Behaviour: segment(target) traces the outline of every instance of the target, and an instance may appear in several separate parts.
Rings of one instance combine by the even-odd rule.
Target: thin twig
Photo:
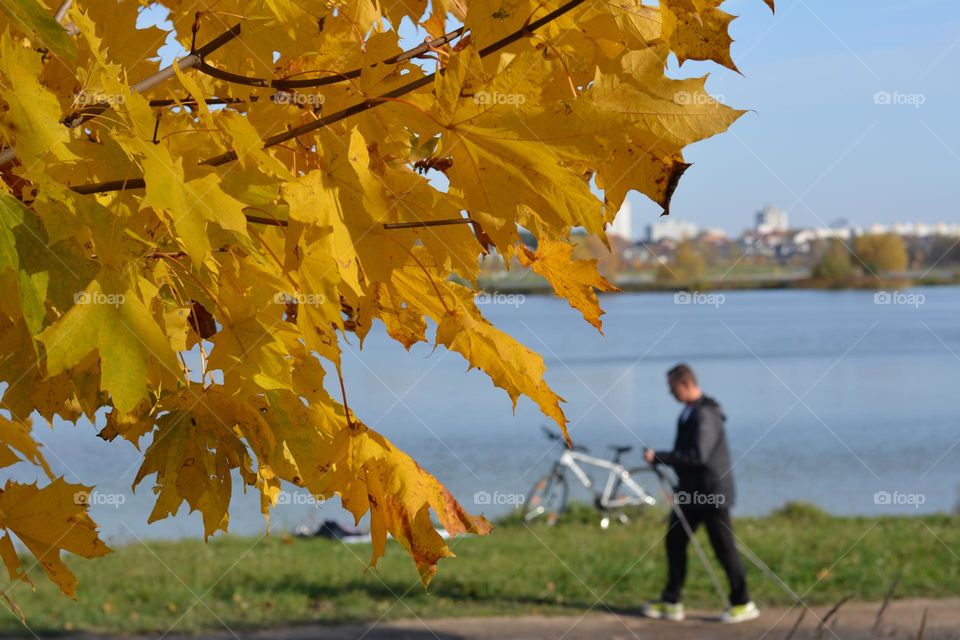
[[[278,89],[312,88],[333,84],[360,77],[364,68],[358,68],[320,78],[300,79],[272,79],[243,76],[211,66],[202,61],[196,68],[200,72],[231,83],[259,87],[266,87]],[[376,64],[384,64],[391,65],[418,57],[463,35],[466,27],[461,27],[434,39],[428,39],[418,46],[386,59]]]
[[[434,72],[417,79],[379,96],[372,97],[331,114],[263,140],[263,149],[267,149],[370,109],[423,87],[433,82],[438,72]],[[586,0],[569,0],[565,4],[539,19],[521,28],[480,50],[478,55],[482,58],[496,52],[523,38],[582,4]],[[144,187],[143,178],[124,181],[114,181],[77,186],[70,188],[79,193],[88,194]],[[237,159],[237,152],[232,150],[200,162],[202,166],[221,166]]]
[[[916,636],[916,640],[923,640],[928,614],[928,608],[924,608],[921,621],[920,627]]]
[[[221,47],[238,36],[240,32],[240,25],[237,24],[214,39],[193,53],[174,61],[172,64],[130,86],[131,91],[135,93],[142,93],[174,76],[176,68],[184,70],[194,67],[202,61],[203,57]],[[69,115],[62,120],[63,124],[70,130],[98,116],[111,108],[109,103],[85,106]],[[16,158],[16,149],[13,145],[0,151],[0,168]],[[130,185],[123,188],[134,188],[131,181],[126,182]],[[79,191],[73,189],[79,193],[94,193],[97,191],[89,192]]]
[[[356,114],[373,108],[389,100],[400,97],[433,82],[438,72],[434,72],[399,87],[382,95],[373,97],[312,122],[293,128],[286,132],[264,139],[264,149],[299,136],[322,128]],[[565,4],[541,18],[519,29],[482,49],[478,53],[481,58],[496,52],[531,34],[539,28],[551,22],[583,3],[585,0],[569,0]],[[232,150],[215,157],[202,161],[201,165],[220,166],[238,159],[236,151]]]
[[[848,601],[854,597],[851,595],[847,595],[834,605],[820,621],[817,627],[815,638],[821,638],[826,627],[828,620],[837,613],[838,610]]]
[[[57,11],[55,15],[55,20],[60,23],[65,17],[67,12],[72,4],[72,0],[65,0],[61,5]]]
[[[800,613],[796,621],[790,631],[785,638],[785,640],[790,640],[794,636],[806,614],[807,610],[806,608],[801,608]]]
[[[465,217],[463,218],[458,218],[435,220],[409,222],[391,223],[383,223],[384,229],[403,229],[461,224],[468,223],[472,224],[474,220]]]
[[[285,227],[289,225],[287,220],[269,218],[245,214],[247,221],[251,223]]]
[[[902,572],[898,572],[895,577],[890,587],[886,593],[881,606],[876,615],[875,622],[872,629],[875,634],[877,632],[882,622],[883,615],[887,608],[902,577]]]

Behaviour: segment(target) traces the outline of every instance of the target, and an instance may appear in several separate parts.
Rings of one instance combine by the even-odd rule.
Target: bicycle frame
[[[627,468],[617,461],[601,459],[578,451],[564,450],[556,466],[569,468],[584,487],[596,494],[599,506],[605,509],[615,509],[627,506],[656,504],[656,500],[651,496],[638,484],[633,480]],[[594,483],[578,462],[591,466],[608,470],[608,475],[602,492],[597,492],[594,488]],[[631,490],[635,496],[625,495],[615,500],[614,497],[621,484]]]

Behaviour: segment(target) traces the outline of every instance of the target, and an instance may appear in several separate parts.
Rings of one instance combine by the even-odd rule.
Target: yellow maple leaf
[[[535,253],[524,246],[518,254],[520,262],[545,278],[551,285],[556,295],[566,299],[571,306],[579,310],[585,319],[600,331],[602,326],[600,316],[604,313],[599,305],[595,290],[610,292],[620,290],[598,273],[596,267],[597,259],[577,260],[572,259],[573,246],[565,242],[546,239],[541,239]]]
[[[0,554],[12,579],[27,579],[9,537],[15,535],[36,558],[44,572],[68,596],[76,598],[77,579],[61,558],[61,552],[66,551],[85,558],[104,556],[111,551],[98,537],[97,526],[86,512],[88,501],[83,498],[91,493],[92,487],[68,483],[60,477],[45,487],[8,481],[0,492],[0,528],[6,531],[0,542]]]

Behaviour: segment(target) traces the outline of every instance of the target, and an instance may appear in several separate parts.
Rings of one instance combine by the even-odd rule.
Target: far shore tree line
[[[813,243],[809,251],[787,255],[765,255],[742,247],[734,242],[719,243],[703,237],[675,243],[665,242],[633,245],[618,237],[608,237],[609,247],[596,237],[584,235],[574,241],[576,259],[597,259],[598,270],[609,279],[625,279],[638,275],[659,284],[698,285],[708,286],[713,281],[750,279],[759,281],[789,278],[820,286],[840,286],[884,284],[905,279],[912,272],[953,272],[960,278],[960,242],[950,237],[909,238],[892,233],[862,235],[850,240],[824,239]],[[488,276],[505,271],[499,257],[489,256],[483,267]],[[513,260],[510,271],[523,272],[521,265]]]
[[[843,285],[865,280],[885,281],[902,277],[910,268],[924,268],[927,257],[913,259],[902,236],[892,233],[860,235],[851,241],[828,239],[816,243],[809,254],[785,260],[741,254],[732,260],[728,257],[724,259],[701,242],[687,240],[678,245],[671,258],[658,266],[656,276],[658,281],[683,283],[709,281],[713,270],[724,269],[726,273],[735,272],[741,264],[743,271],[763,277],[765,267],[770,275],[781,273],[786,269],[796,273],[808,272],[808,279],[826,285]]]

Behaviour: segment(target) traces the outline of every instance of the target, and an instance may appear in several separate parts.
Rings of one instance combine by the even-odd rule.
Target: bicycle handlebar
[[[541,428],[545,435],[551,440],[555,441],[561,439],[560,435],[555,433],[549,428],[547,426],[541,425]]]
[[[553,431],[548,427],[544,425],[541,425],[541,428],[545,435],[552,441],[556,441],[563,440],[561,436]],[[582,445],[578,445],[574,444],[572,450],[586,453],[590,452],[588,448]]]

